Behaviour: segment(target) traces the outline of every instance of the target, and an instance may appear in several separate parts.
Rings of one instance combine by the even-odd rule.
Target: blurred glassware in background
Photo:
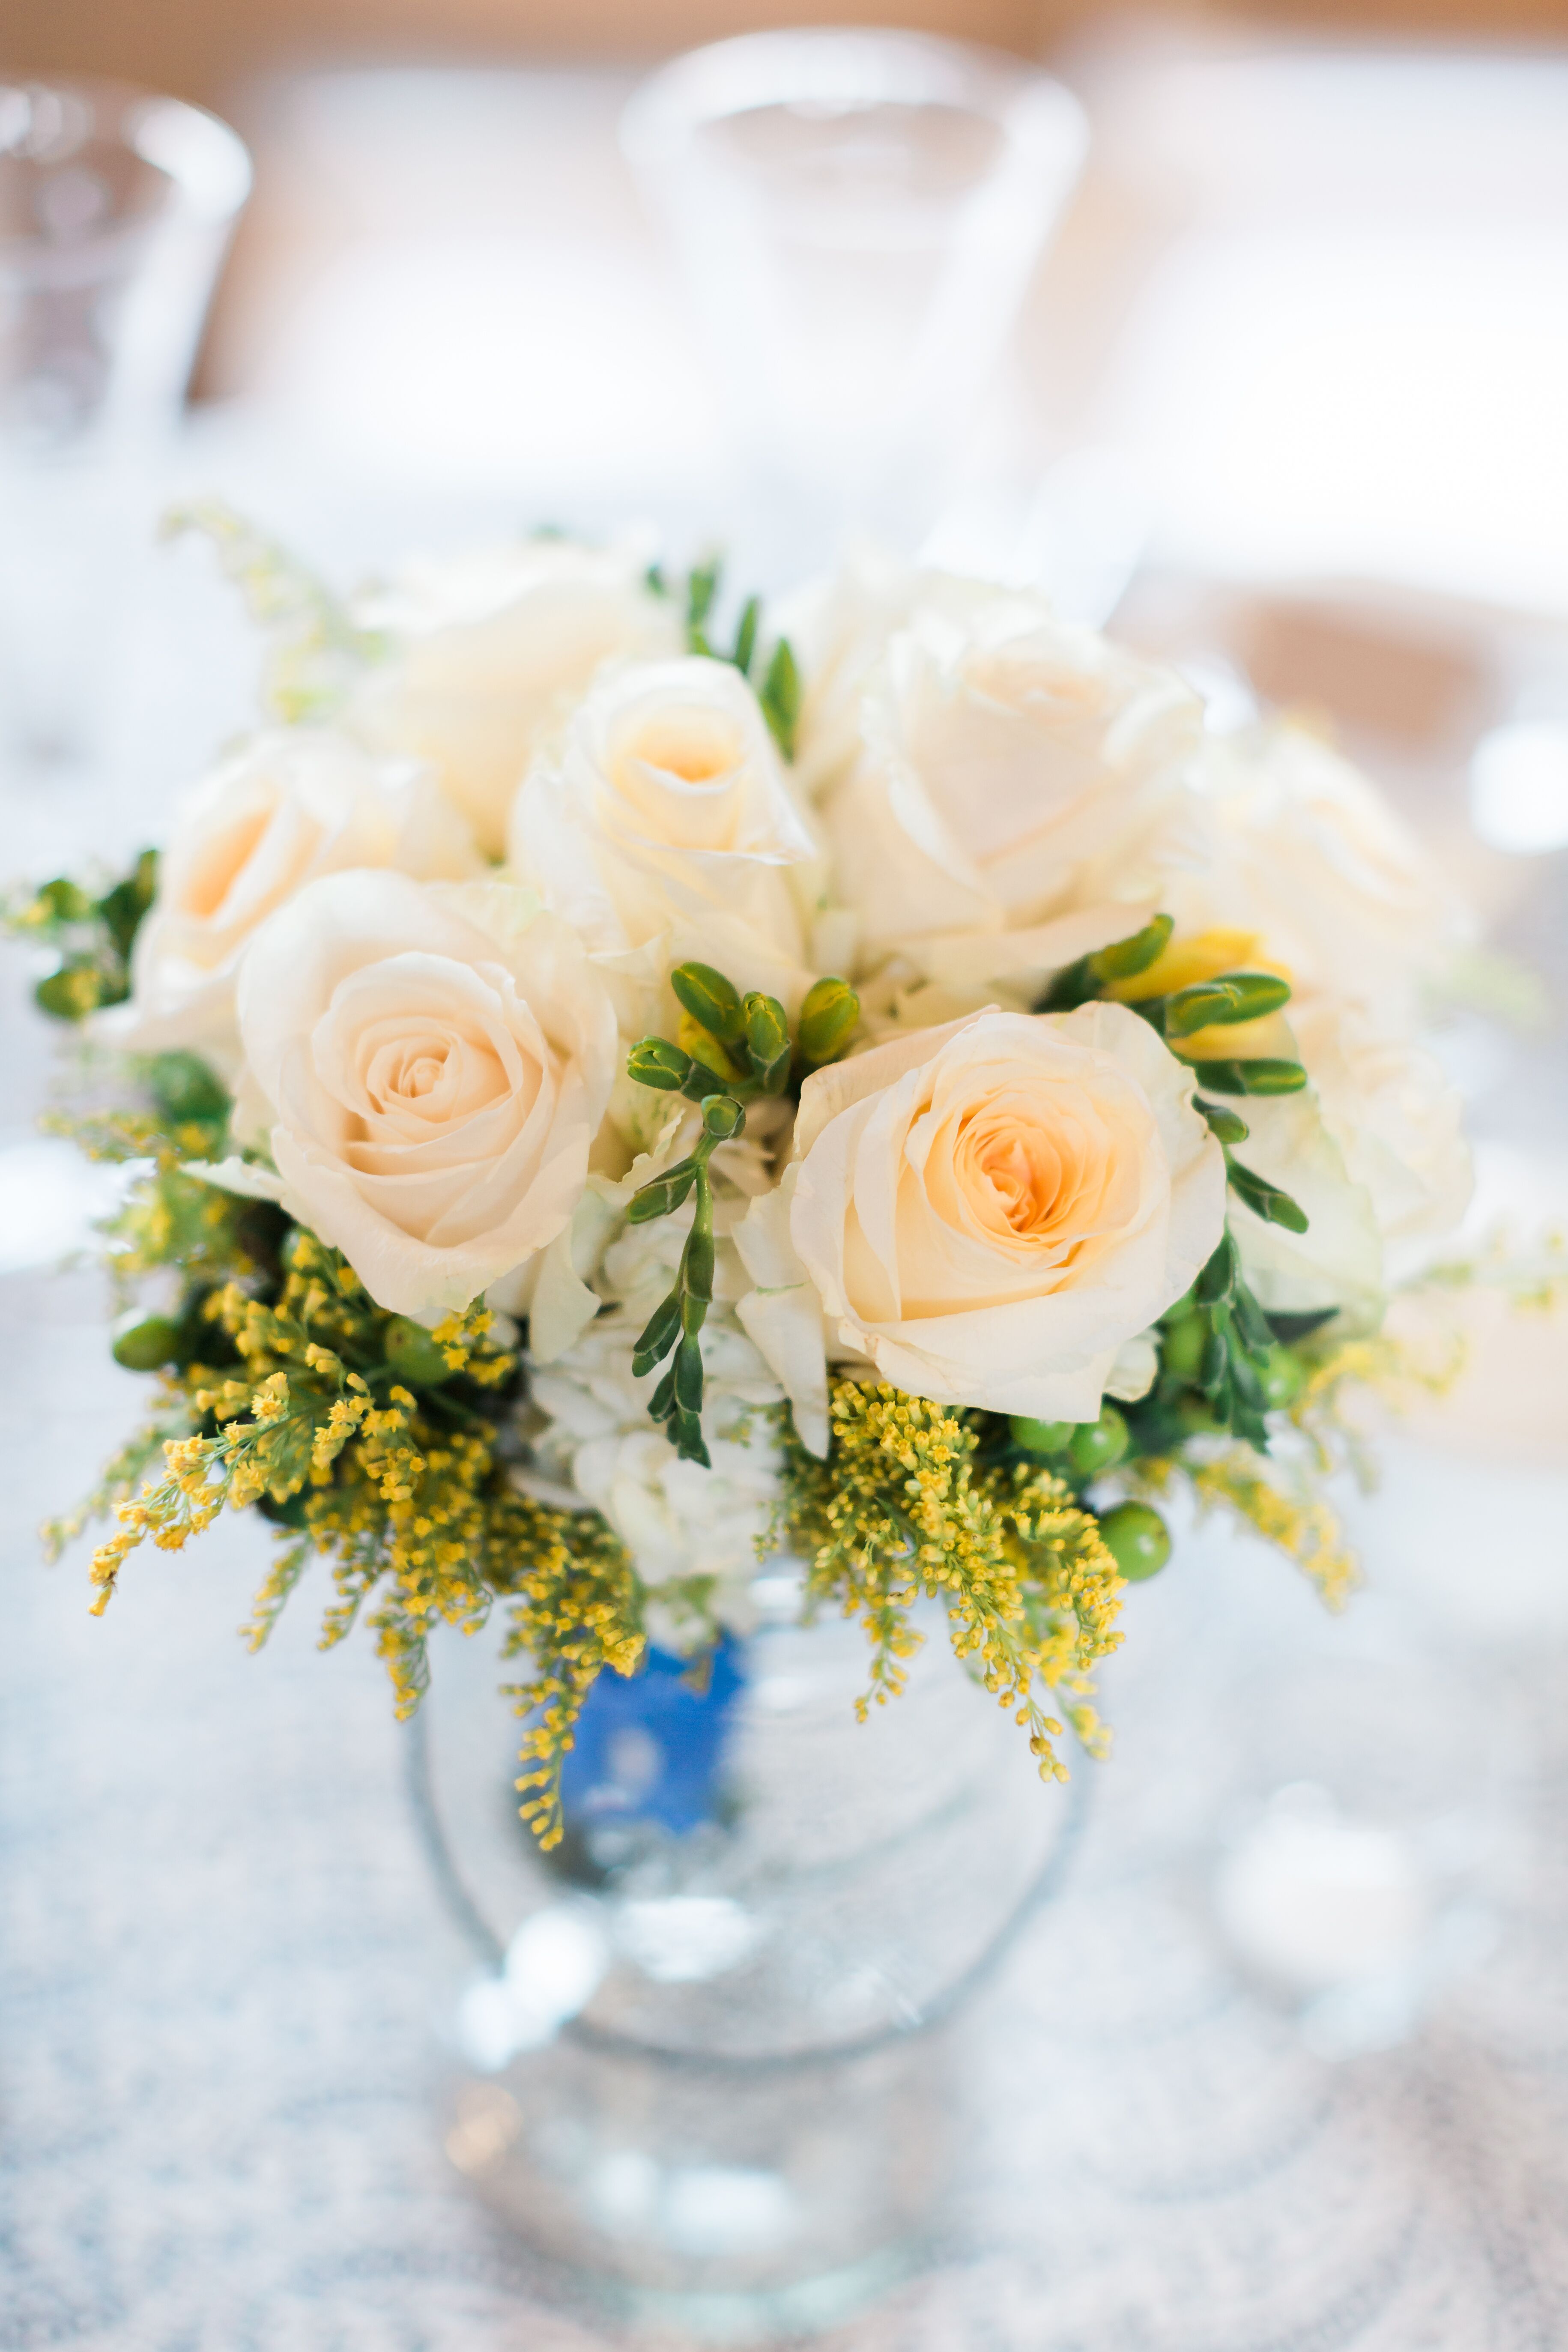
[[[154,461],[177,416],[219,264],[251,183],[248,155],[237,136],[216,118],[174,100],[101,81],[0,84],[0,693],[7,760],[43,768],[89,751],[103,679],[131,579],[139,533],[149,530],[155,512]]]
[[[1085,117],[1069,92],[1044,74],[981,49],[907,34],[835,29],[751,35],[695,51],[668,64],[636,92],[623,118],[623,146],[680,258],[737,446],[765,515],[812,556],[845,524],[862,525],[911,549],[936,518],[955,458],[1011,333],[1031,272],[1073,189],[1089,143]]]

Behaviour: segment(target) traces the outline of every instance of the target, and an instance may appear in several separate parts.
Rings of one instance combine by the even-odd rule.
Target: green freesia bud
[[[1302,1090],[1307,1081],[1304,1066],[1289,1059],[1260,1057],[1237,1060],[1200,1059],[1190,1064],[1199,1086],[1217,1093],[1234,1095],[1277,1096]]]
[[[728,1045],[740,1041],[744,1028],[741,995],[726,977],[711,967],[697,961],[687,961],[672,969],[669,982],[680,1004],[696,1023],[721,1043]]]
[[[1249,1131],[1246,1124],[1237,1113],[1194,1096],[1194,1108],[1203,1116],[1215,1138],[1224,1145],[1231,1146],[1247,1140]]]
[[[742,1105],[729,1096],[719,1094],[707,1097],[702,1105],[703,1128],[707,1135],[721,1142],[731,1139],[740,1133],[744,1125],[746,1113]]]
[[[698,1171],[696,1161],[688,1158],[641,1187],[633,1196],[627,1211],[628,1223],[640,1224],[672,1213],[682,1205],[689,1194],[696,1181]]]
[[[662,1091],[678,1091],[683,1087],[692,1070],[692,1057],[679,1047],[659,1037],[645,1037],[632,1047],[627,1057],[627,1074],[635,1082]]]
[[[754,1079],[764,1092],[777,1092],[787,1077],[791,1055],[791,1042],[787,1019],[783,1005],[773,997],[753,991],[743,999],[742,1009],[746,1046]]]
[[[1228,1299],[1233,1288],[1237,1269],[1237,1260],[1234,1244],[1227,1232],[1200,1272],[1194,1290],[1196,1303],[1203,1307],[1211,1307]]]
[[[1169,941],[1173,927],[1173,917],[1160,913],[1138,932],[1092,953],[1086,961],[1094,979],[1101,983],[1133,978],[1153,964]]]
[[[823,977],[814,983],[803,1002],[798,1027],[799,1050],[803,1063],[810,1068],[820,1067],[837,1059],[845,1048],[859,1018],[859,1001],[854,990],[839,977]]]
[[[1287,1192],[1233,1159],[1227,1159],[1228,1185],[1255,1213],[1265,1220],[1299,1234],[1308,1231],[1310,1219],[1297,1202]]]
[[[1259,1018],[1279,1009],[1290,997],[1289,982],[1275,975],[1262,972],[1235,972],[1185,987],[1168,997],[1164,1018],[1167,1037],[1184,1037],[1212,1024],[1230,1024]]]

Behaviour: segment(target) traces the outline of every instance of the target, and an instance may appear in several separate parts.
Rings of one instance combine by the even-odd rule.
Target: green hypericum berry
[[[1104,1405],[1097,1422],[1080,1424],[1075,1431],[1067,1448],[1068,1460],[1075,1472],[1083,1478],[1094,1477],[1117,1464],[1127,1451],[1130,1436],[1126,1422],[1113,1405]]]
[[[453,1377],[443,1349],[437,1344],[428,1330],[409,1318],[395,1317],[386,1328],[383,1343],[387,1362],[397,1374],[413,1387],[437,1387]]]
[[[1122,1577],[1131,1581],[1144,1581],[1158,1573],[1168,1562],[1173,1546],[1169,1529],[1160,1514],[1146,1505],[1131,1501],[1121,1503],[1100,1517],[1100,1532]]]
[[[1185,1382],[1194,1381],[1199,1373],[1209,1332],[1208,1318],[1201,1312],[1191,1312],[1164,1328],[1161,1339],[1161,1359],[1163,1371]]]
[[[1012,1441],[1026,1453],[1040,1456],[1050,1456],[1064,1452],[1079,1424],[1061,1421],[1048,1422],[1026,1416],[1011,1416],[1009,1426]]]
[[[807,992],[802,1005],[798,1027],[799,1050],[802,1061],[810,1067],[820,1067],[835,1060],[847,1044],[860,1013],[858,994],[839,977],[825,977],[817,980]]]
[[[1277,1345],[1270,1350],[1267,1359],[1255,1368],[1266,1410],[1275,1410],[1286,1407],[1295,1402],[1302,1388],[1305,1375],[1300,1359],[1290,1349]]]
[[[155,1370],[174,1361],[179,1349],[179,1327],[169,1318],[155,1315],[143,1317],[134,1311],[117,1328],[111,1343],[111,1357],[124,1369],[141,1372]]]

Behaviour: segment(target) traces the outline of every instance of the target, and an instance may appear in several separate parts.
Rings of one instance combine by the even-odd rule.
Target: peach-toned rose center
[[[209,842],[187,876],[183,895],[183,912],[198,920],[209,920],[218,913],[267,831],[273,815],[269,807],[252,811]]]

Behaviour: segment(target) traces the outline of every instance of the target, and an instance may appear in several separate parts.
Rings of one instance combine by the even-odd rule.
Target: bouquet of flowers
[[[1240,1513],[1339,1601],[1354,1572],[1323,1495],[1344,1382],[1375,1377],[1389,1290],[1465,1208],[1470,1175],[1456,1097],[1415,1039],[1420,987],[1458,936],[1446,886],[1369,784],[1312,733],[1281,721],[1219,734],[1190,685],[1009,587],[900,568],[867,552],[773,609],[727,604],[713,563],[671,578],[637,549],[547,537],[407,573],[344,604],[226,514],[206,527],[268,630],[267,722],[222,760],[128,877],[57,880],[12,905],[11,924],[50,952],[37,1000],[76,1030],[66,1125],[89,1150],[130,1163],[108,1260],[123,1305],[114,1355],[157,1382],[151,1415],[56,1543],[100,1511],[117,1523],[91,1568],[100,1611],[138,1545],[178,1548],[227,1507],[270,1521],[277,1549],[247,1631],[257,1643],[312,1563],[331,1573],[328,1642],[366,1614],[405,1712],[425,1686],[428,1632],[504,1611],[524,1730],[523,1811],[546,1844],[559,1835],[558,1766],[594,1678],[634,1672],[648,1642],[694,1657],[749,1623],[758,1560],[781,1545],[803,1561],[806,1602],[859,1615],[869,1639],[868,1700],[899,1691],[922,1595],[944,1607],[954,1644],[1058,1777],[1066,1727],[1098,1753],[1094,1667],[1114,1647],[1123,1585],[1164,1565],[1172,1486]]]

